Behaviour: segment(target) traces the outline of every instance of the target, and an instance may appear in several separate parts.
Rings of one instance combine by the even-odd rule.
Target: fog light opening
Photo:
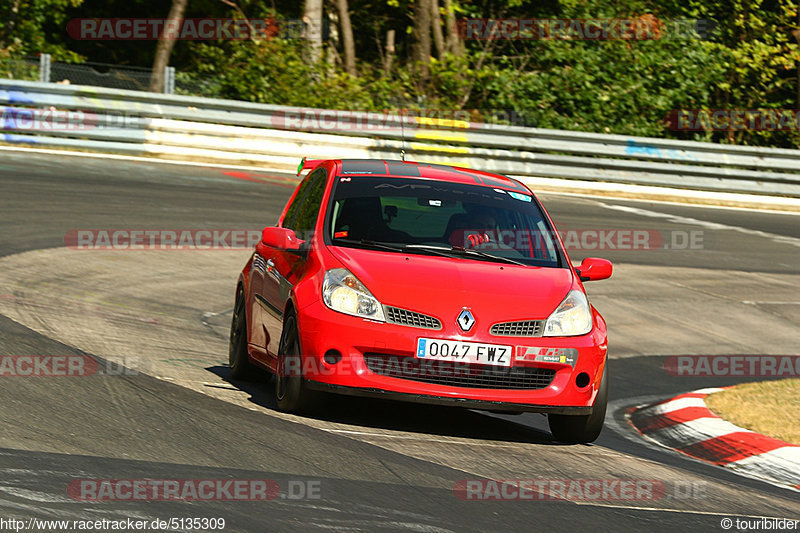
[[[578,388],[583,388],[589,385],[591,380],[589,374],[582,372],[575,378],[575,383]]]
[[[342,360],[342,355],[339,351],[334,349],[329,349],[331,350],[326,351],[324,355],[324,360],[327,364],[334,365],[338,363]]]

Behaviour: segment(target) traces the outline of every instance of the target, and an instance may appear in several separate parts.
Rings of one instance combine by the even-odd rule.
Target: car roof
[[[518,181],[502,175],[459,167],[431,163],[376,159],[342,159],[335,161],[338,169],[337,176],[372,176],[406,178],[419,178],[456,183],[479,185],[531,194],[530,190]]]

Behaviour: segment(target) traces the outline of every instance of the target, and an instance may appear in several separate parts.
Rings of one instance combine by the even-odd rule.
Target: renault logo
[[[468,331],[472,328],[476,321],[470,310],[465,309],[457,316],[457,321],[459,325],[464,332]]]

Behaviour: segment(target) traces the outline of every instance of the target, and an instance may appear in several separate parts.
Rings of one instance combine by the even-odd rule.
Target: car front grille
[[[490,330],[490,334],[496,336],[532,337],[542,337],[545,320],[529,320],[527,321],[518,321],[497,323],[491,326]]]
[[[421,328],[428,329],[438,330],[442,329],[442,325],[440,321],[434,317],[429,316],[424,314],[395,307],[385,306],[385,314],[387,322],[394,324]]]
[[[549,387],[557,371],[547,368],[525,367],[502,367],[454,363],[446,361],[427,360],[414,357],[367,353],[364,359],[369,370],[379,375],[433,384],[469,388],[492,389],[533,390]]]
[[[253,268],[262,272],[266,272],[266,263],[264,259],[258,254],[254,254],[252,265]]]

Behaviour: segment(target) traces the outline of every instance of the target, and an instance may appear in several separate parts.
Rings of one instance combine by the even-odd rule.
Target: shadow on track
[[[563,446],[554,441],[549,433],[464,408],[414,404],[397,401],[377,399],[366,399],[333,394],[324,394],[322,404],[311,418],[323,421],[363,427],[366,433],[371,428],[470,439]],[[274,399],[274,381],[267,375],[262,381],[248,382],[231,379],[228,366],[215,366],[205,368],[232,385],[249,394],[251,403],[277,411]]]

